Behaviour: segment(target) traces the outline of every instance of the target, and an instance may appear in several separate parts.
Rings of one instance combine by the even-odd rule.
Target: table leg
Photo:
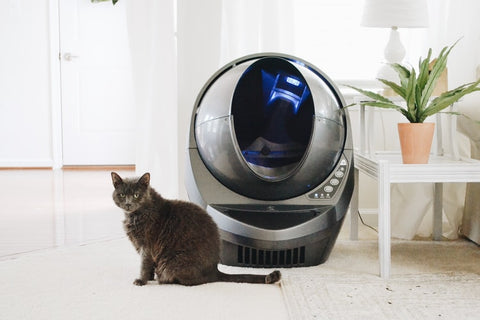
[[[379,252],[380,276],[384,279],[388,279],[390,276],[391,250],[391,241],[390,208],[390,189],[389,166],[388,161],[379,161],[378,190],[378,240]]]
[[[433,240],[437,241],[442,240],[442,226],[443,204],[443,183],[434,183],[434,193],[433,216]]]
[[[366,135],[365,116],[365,105],[360,103],[359,113],[360,135],[360,154],[366,154]]]
[[[350,240],[358,240],[358,221],[359,193],[359,170],[356,168],[354,168],[354,188],[352,198],[350,204]]]

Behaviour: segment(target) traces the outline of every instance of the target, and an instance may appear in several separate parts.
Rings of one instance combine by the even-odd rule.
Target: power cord
[[[378,233],[378,230],[375,228],[365,223],[358,209],[357,213],[362,224],[367,227],[371,229],[377,233]]]

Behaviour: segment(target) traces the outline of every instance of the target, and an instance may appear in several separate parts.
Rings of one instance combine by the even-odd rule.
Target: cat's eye
[[[124,199],[125,195],[124,193],[120,193],[119,195],[122,199],[123,197]]]
[[[139,193],[137,192],[138,193],[134,193],[134,198],[139,198]]]

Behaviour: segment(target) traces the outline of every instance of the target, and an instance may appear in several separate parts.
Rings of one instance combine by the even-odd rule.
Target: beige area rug
[[[353,319],[357,320],[392,319],[480,319],[480,250],[476,245],[464,241],[439,243],[428,241],[394,242],[392,250],[392,279],[386,283],[378,277],[377,241],[337,241],[329,260],[323,265],[307,268],[281,269],[284,277],[281,286],[270,285],[215,283],[194,287],[185,287],[174,285],[157,285],[153,282],[143,288],[131,285],[139,270],[139,258],[126,238],[36,252],[19,256],[14,259],[0,261],[0,319],[116,319],[193,319],[198,320],[249,319],[327,319],[332,320]],[[226,272],[248,272],[265,273],[269,270],[239,268],[220,266]]]
[[[141,288],[131,284],[139,272],[139,258],[129,241],[123,238],[115,240],[94,243],[83,246],[73,246],[41,251],[19,256],[18,258],[0,261],[0,320],[22,320],[26,319],[39,320],[129,320],[133,319],[144,320],[152,319],[179,320],[192,319],[196,320],[253,319],[288,319],[287,313],[279,285],[215,283],[191,287],[175,285],[158,285],[153,281]],[[230,267],[222,267],[224,271],[233,272],[245,271],[263,273],[267,270],[248,270]]]
[[[394,241],[392,245],[392,277],[386,281],[378,277],[377,241],[338,241],[328,261],[321,266],[299,269],[285,270],[282,288],[290,319],[333,319],[337,320],[364,319],[372,320],[381,319],[397,319],[402,320],[419,319],[480,319],[480,250],[478,246],[466,241],[444,242],[420,241]]]

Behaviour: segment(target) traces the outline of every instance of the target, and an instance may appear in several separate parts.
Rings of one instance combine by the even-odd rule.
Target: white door
[[[126,5],[120,1],[114,6],[109,2],[93,3],[89,0],[59,0],[60,28],[61,86],[63,145],[63,165],[124,165],[133,164],[135,155],[134,126],[135,118],[131,77],[130,61],[126,23]]]

